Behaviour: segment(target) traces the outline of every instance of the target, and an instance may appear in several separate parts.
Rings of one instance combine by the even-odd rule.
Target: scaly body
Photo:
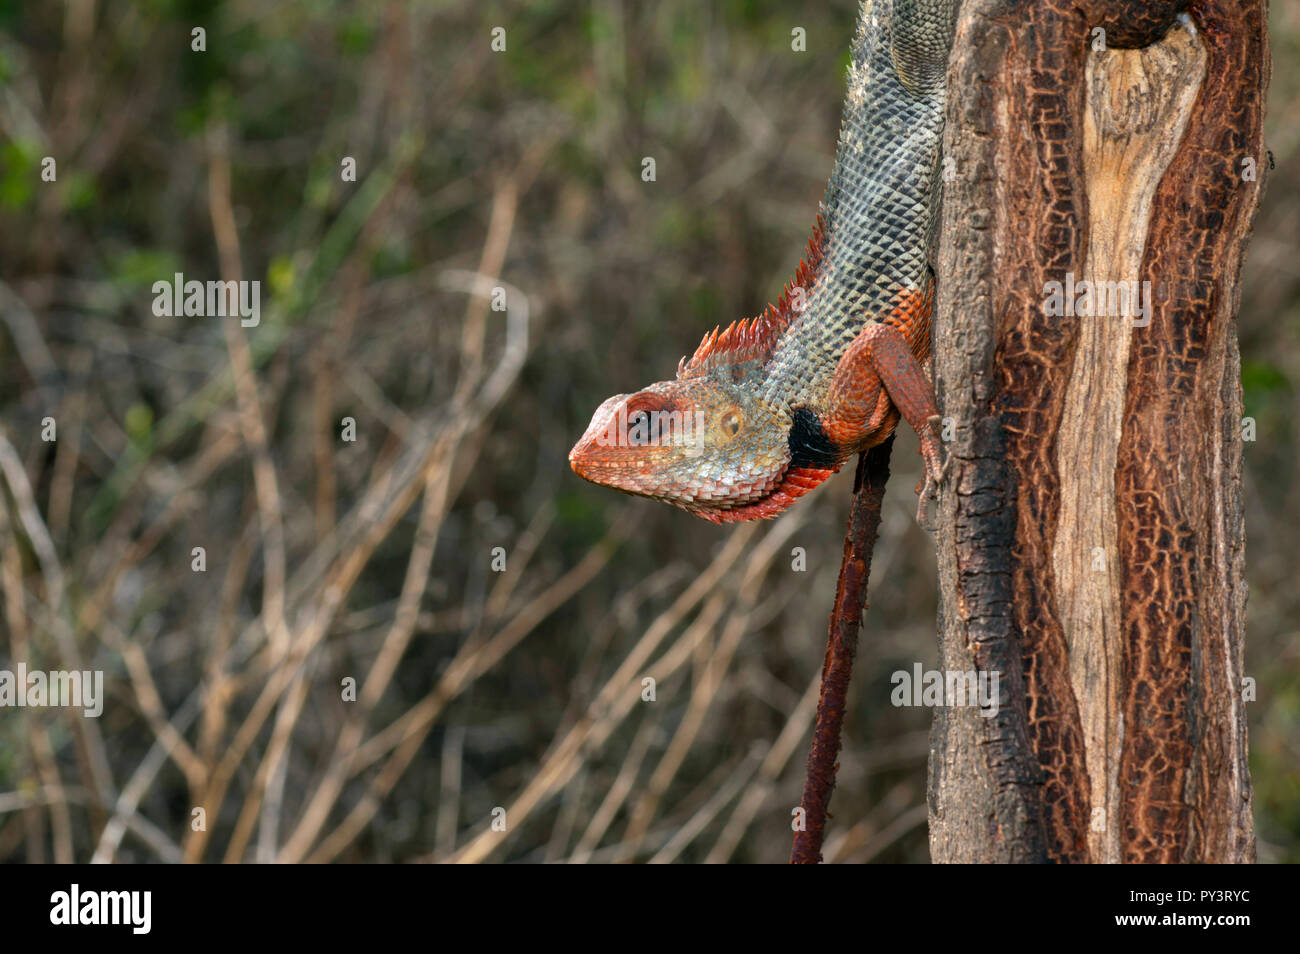
[[[718,523],[774,516],[837,470],[847,458],[888,438],[901,416],[919,432],[929,485],[943,472],[932,426],[936,404],[923,367],[929,360],[933,277],[927,261],[937,210],[946,64],[953,24],[953,0],[867,0],[860,14],[836,159],[813,237],[792,285],[762,315],[707,334],[691,359],[680,362],[676,379],[605,400],[569,456],[574,472],[599,484],[668,502]]]

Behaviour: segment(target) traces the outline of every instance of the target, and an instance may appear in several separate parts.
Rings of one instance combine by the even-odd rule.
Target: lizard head
[[[824,222],[819,214],[806,255],[776,303],[754,318],[737,321],[706,334],[690,359],[681,359],[676,380],[654,384],[633,394],[619,394],[603,402],[568,457],[573,470],[587,481],[667,502],[714,522],[732,522],[776,515],[836,470],[842,459],[810,411],[763,399],[767,366],[782,335],[793,325],[802,309],[803,295],[813,287],[825,243]]]
[[[710,375],[654,384],[633,394],[614,395],[599,406],[586,430],[569,455],[570,466],[581,477],[603,486],[664,501],[718,523],[764,515],[748,511],[771,495],[781,483],[790,460],[788,411],[764,403],[753,388]]]

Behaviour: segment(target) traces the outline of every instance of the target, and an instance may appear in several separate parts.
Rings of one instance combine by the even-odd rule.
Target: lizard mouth
[[[656,496],[638,485],[647,471],[655,466],[654,455],[648,453],[643,456],[629,457],[626,453],[626,448],[615,448],[604,446],[585,434],[569,453],[569,464],[574,473],[589,482],[634,494],[645,496]],[[644,448],[649,452],[659,448]]]
[[[568,459],[570,467],[576,475],[590,482],[631,493],[652,496],[637,485],[658,463],[655,452],[663,449],[648,446],[635,449],[641,453],[629,453],[633,448],[611,437],[611,432],[598,414],[588,429],[569,452]]]
[[[584,433],[569,453],[569,466],[579,476],[591,482],[643,496],[662,496],[647,485],[662,467],[685,447],[688,452],[690,448],[680,440],[681,434],[660,423],[657,415],[672,407],[671,401],[653,392],[642,392],[632,396],[616,395],[608,399],[597,409]],[[631,426],[637,419],[637,415],[650,413],[643,431]],[[637,433],[641,435],[638,441],[632,435]]]

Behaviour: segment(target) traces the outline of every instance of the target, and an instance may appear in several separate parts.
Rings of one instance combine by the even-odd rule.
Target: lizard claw
[[[937,522],[929,520],[927,513],[931,500],[937,501],[939,488],[947,476],[951,459],[941,454],[935,432],[941,420],[938,415],[932,415],[927,420],[930,431],[921,435],[921,452],[924,458],[924,477],[917,487],[918,499],[916,518],[919,525],[925,530],[932,533],[937,529]]]

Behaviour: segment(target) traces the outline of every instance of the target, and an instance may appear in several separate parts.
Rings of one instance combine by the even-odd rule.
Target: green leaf
[[[162,280],[170,282],[176,272],[183,271],[180,262],[171,251],[157,249],[132,249],[120,255],[109,264],[109,277],[112,282],[123,288],[135,288],[143,286],[151,286],[154,282]]]
[[[135,444],[147,444],[151,436],[154,419],[154,414],[151,408],[144,404],[137,402],[130,407],[125,415],[124,427],[128,435]]]
[[[30,140],[13,140],[0,147],[0,201],[0,206],[13,210],[21,210],[32,200],[36,184],[39,180],[38,159],[38,144]]]
[[[272,259],[268,266],[267,275],[268,286],[274,296],[281,297],[287,295],[293,288],[296,278],[296,273],[291,259],[287,256],[281,255]]]

